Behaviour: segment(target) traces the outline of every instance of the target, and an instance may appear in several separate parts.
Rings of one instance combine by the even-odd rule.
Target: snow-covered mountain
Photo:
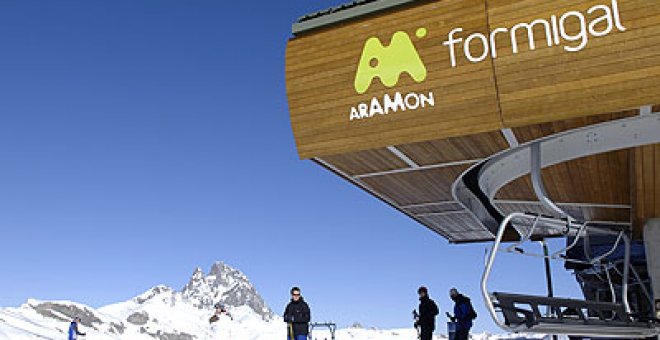
[[[88,334],[84,339],[97,340],[192,340],[218,339],[207,321],[212,314],[212,307],[215,302],[225,303],[235,320],[224,323],[223,327],[230,330],[231,338],[221,340],[269,340],[286,339],[286,328],[281,318],[273,313],[244,274],[221,262],[216,262],[207,275],[198,267],[183,290],[178,291],[166,286],[157,286],[130,300],[96,309],[82,304],[68,301],[43,301],[31,300],[17,308],[0,308],[0,339],[24,340],[31,339],[65,339],[69,323],[75,315],[81,318],[81,330]],[[410,340],[418,338],[413,329],[393,330],[384,330],[351,328],[337,331],[337,340],[359,339],[364,340]],[[509,337],[482,334],[472,338],[478,340],[512,339]],[[313,336],[314,340],[330,340],[330,333],[318,330]],[[446,339],[446,336],[438,335],[435,339]],[[515,339],[525,339],[516,335]]]
[[[260,340],[281,338],[287,334],[281,318],[273,314],[254,287],[243,273],[221,262],[216,262],[207,275],[197,267],[186,286],[179,291],[166,286],[157,286],[130,300],[96,309],[82,304],[68,301],[44,301],[30,300],[25,304],[17,308],[0,308],[0,339],[65,339],[69,323],[75,315],[81,318],[81,330],[88,333],[86,339],[177,340],[210,339],[212,335],[208,320],[212,314],[214,303],[219,302],[226,305],[234,318],[230,325],[233,339]]]
[[[184,300],[191,302],[198,308],[207,309],[211,308],[215,303],[219,302],[227,306],[233,307],[248,306],[265,320],[272,320],[274,315],[263,299],[257,292],[246,276],[241,272],[221,262],[217,262],[211,268],[209,274],[205,276],[201,268],[197,268],[193,274],[189,282],[183,289],[181,294]]]

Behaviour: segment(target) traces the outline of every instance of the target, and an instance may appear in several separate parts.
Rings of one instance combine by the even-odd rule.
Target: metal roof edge
[[[292,31],[293,35],[297,35],[328,26],[377,12],[412,3],[419,0],[381,0],[377,1],[371,2],[344,9],[340,7],[327,10],[328,14],[321,14],[317,17],[305,20],[300,20],[292,25]]]

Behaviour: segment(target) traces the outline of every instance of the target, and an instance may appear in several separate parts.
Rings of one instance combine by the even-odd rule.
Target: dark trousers
[[[455,335],[454,340],[468,340],[469,338],[469,329],[457,329]]]
[[[423,340],[432,340],[433,333],[434,329],[430,328],[426,328],[422,327],[420,331],[420,339]]]

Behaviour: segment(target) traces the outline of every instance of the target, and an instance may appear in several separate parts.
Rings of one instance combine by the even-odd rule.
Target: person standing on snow
[[[227,317],[233,321],[233,317],[231,315],[225,307],[225,306],[220,303],[216,303],[214,306],[215,310],[214,315],[210,318],[209,322],[212,323],[219,321],[222,316]]]
[[[309,332],[309,323],[311,319],[311,315],[310,308],[301,295],[300,288],[294,286],[291,290],[291,300],[286,307],[284,314],[284,320],[287,324],[287,340],[306,340]]]
[[[80,317],[75,317],[70,324],[69,330],[68,333],[68,340],[74,340],[78,339],[78,335],[83,336],[87,335],[86,334],[82,332],[80,332],[78,328],[78,324],[82,321]]]
[[[227,310],[224,305],[217,303],[214,305],[215,311],[213,315],[209,320],[210,326],[211,339],[231,340],[231,321],[233,321],[233,317],[231,315]]]
[[[452,321],[456,323],[456,327],[455,340],[469,340],[469,332],[473,324],[473,320],[476,318],[476,314],[469,298],[459,293],[455,287],[450,290],[450,298],[455,302],[454,310],[454,314],[452,317],[448,312],[447,315]]]
[[[439,314],[439,310],[435,302],[429,297],[427,288],[423,286],[418,289],[419,300],[420,300],[418,317],[415,323],[415,328],[419,327],[420,331],[419,335],[421,340],[431,340],[435,329],[435,317]]]

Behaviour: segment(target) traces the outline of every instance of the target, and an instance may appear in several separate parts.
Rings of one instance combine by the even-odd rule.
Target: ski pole
[[[295,334],[293,328],[293,323],[291,323],[293,322],[289,323],[289,328],[290,338],[291,340],[295,340]]]
[[[413,318],[415,322],[415,328],[417,332],[417,339],[421,339],[421,332],[418,324],[417,323],[419,320],[419,315],[417,311],[418,310],[413,310]]]

